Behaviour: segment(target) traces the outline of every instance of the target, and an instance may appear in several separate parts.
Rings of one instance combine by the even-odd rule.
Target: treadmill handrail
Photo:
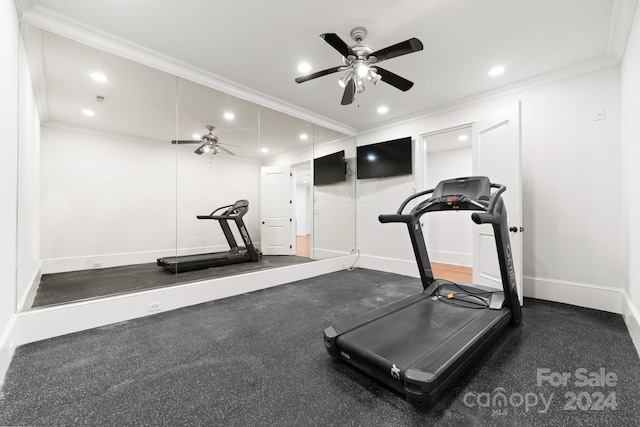
[[[231,204],[230,205],[226,205],[218,208],[216,209],[208,215],[206,216],[210,217],[215,215],[215,213],[223,209],[232,207],[233,206],[235,205]]]
[[[491,188],[498,188],[497,192],[492,193],[487,208],[487,212],[489,212],[493,213],[495,210],[495,206],[499,196],[506,190],[506,186],[502,184],[495,183],[491,183]]]
[[[197,219],[205,219],[224,220],[233,218],[239,216],[243,216],[247,210],[246,206],[241,206],[231,211],[226,214],[220,215],[214,215],[219,211],[224,209],[228,209],[235,206],[238,202],[228,205],[223,206],[216,209],[208,215],[197,215]]]
[[[433,188],[431,189],[419,192],[415,194],[414,194],[408,198],[402,203],[397,211],[397,214],[402,214],[402,212],[408,203],[412,200],[419,197],[432,193],[435,189]]]
[[[415,199],[433,193],[436,188],[432,188],[417,193],[410,196],[403,201],[396,212],[396,216],[389,214],[383,214],[379,216],[379,221],[382,223],[395,222],[408,222],[406,216],[407,215],[411,215],[418,214],[419,217],[424,214],[424,210],[428,209],[436,200],[428,199],[424,201],[413,209],[409,214],[403,214],[403,211],[410,202]],[[490,195],[490,199],[487,207],[483,207],[478,203],[473,203],[479,207],[479,210],[484,210],[487,212],[493,212],[499,195],[501,195],[506,189],[506,185],[495,183],[491,183],[491,188],[497,188],[498,190]],[[424,203],[419,210],[419,212],[414,212],[416,208]]]
[[[469,202],[477,207],[477,210],[481,210],[490,213],[494,213],[497,200],[498,200],[500,195],[506,190],[506,186],[502,184],[491,183],[491,188],[497,188],[498,190],[490,194],[489,202],[483,201],[483,203],[487,203],[486,207],[479,201],[471,199],[466,196],[460,195],[457,199],[458,202]],[[418,218],[427,213],[434,204],[441,202],[444,197],[449,197],[454,195],[444,195],[435,199],[433,198],[428,199],[415,206],[409,214]],[[422,195],[432,193],[435,189],[430,189],[411,196],[402,203],[398,214],[401,214],[401,209],[404,209],[410,201]]]

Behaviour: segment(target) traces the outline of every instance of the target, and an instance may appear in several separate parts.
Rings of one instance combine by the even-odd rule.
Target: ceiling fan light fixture
[[[378,74],[374,71],[373,70],[369,70],[368,78],[375,86],[381,80],[382,76]]]
[[[366,77],[369,73],[369,67],[363,62],[359,62],[357,66],[356,67],[356,73],[358,77],[362,78]]]
[[[338,83],[340,87],[345,88],[350,80],[352,79],[354,75],[354,71],[352,69],[348,69],[343,76],[339,79]]]
[[[203,147],[203,151],[207,153],[211,151],[211,147],[209,145],[206,145]]]
[[[333,67],[295,78],[295,83],[303,83],[327,75],[339,72],[344,72],[338,81],[340,87],[344,89],[340,105],[350,105],[355,99],[355,94],[363,92],[365,88],[364,81],[365,77],[375,85],[381,80],[390,85],[406,93],[414,84],[410,81],[398,75],[376,66],[378,63],[401,56],[423,50],[423,45],[421,41],[414,37],[384,48],[376,50],[362,43],[367,35],[367,30],[363,27],[354,27],[350,34],[355,43],[350,46],[335,33],[324,33],[319,36],[340,54],[342,59],[342,65]]]

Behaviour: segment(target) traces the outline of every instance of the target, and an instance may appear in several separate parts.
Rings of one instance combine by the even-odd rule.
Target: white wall
[[[16,245],[18,154],[18,106],[19,94],[18,90],[19,50],[19,25],[14,1],[0,1],[0,50],[4,61],[0,69],[0,145],[2,152],[0,156],[0,193],[2,200],[0,204],[0,368],[0,383],[2,382],[12,356],[15,336],[14,330],[16,299],[16,282],[17,254]]]
[[[640,167],[640,119],[640,54],[640,7],[636,7],[633,24],[621,69],[622,142],[623,196],[621,205],[624,216],[624,235],[626,239],[624,245],[627,251],[625,266],[625,295],[626,299],[625,316],[636,348],[640,350],[640,315],[638,311],[640,307],[640,225],[638,221],[640,217]]]
[[[196,215],[208,214],[219,206],[232,204],[238,199],[245,198],[254,201],[253,210],[245,217],[252,239],[258,239],[257,197],[259,177],[259,164],[221,156],[211,159],[193,154],[191,150],[178,150],[174,147],[45,125],[42,130],[41,189],[41,216],[43,273],[93,268],[96,262],[103,267],[151,262],[157,257],[176,254],[176,244],[180,254],[229,248],[217,222],[197,220]]]
[[[38,286],[40,277],[40,121],[24,46],[21,42],[20,49],[20,85],[19,102],[20,106],[19,125],[18,205],[17,256],[18,265],[17,272],[17,305],[18,309],[30,306]]]
[[[357,146],[410,135],[417,139],[419,135],[476,121],[520,100],[522,104],[522,147],[524,254],[525,296],[533,296],[613,311],[620,311],[620,297],[624,276],[624,262],[622,212],[605,204],[602,200],[621,200],[620,85],[620,69],[616,67],[518,91],[406,122],[400,125],[358,136]],[[373,265],[418,274],[414,266],[407,270],[407,264],[414,260],[407,232],[399,225],[378,224],[375,218],[379,213],[393,212],[414,186],[421,186],[411,177],[399,177],[374,183],[358,181],[358,197],[364,197],[364,203],[358,203],[358,244],[362,253],[373,257],[371,261],[363,260],[363,265]],[[606,108],[606,120],[594,121],[594,111]]]

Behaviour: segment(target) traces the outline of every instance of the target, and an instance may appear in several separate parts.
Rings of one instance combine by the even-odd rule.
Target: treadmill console
[[[432,198],[443,198],[458,196],[458,197],[463,196],[476,201],[488,201],[490,197],[490,192],[491,184],[487,176],[475,176],[473,177],[469,177],[452,179],[441,181],[434,190]]]

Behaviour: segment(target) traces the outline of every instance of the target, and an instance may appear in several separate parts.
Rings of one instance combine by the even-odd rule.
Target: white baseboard
[[[626,291],[622,291],[623,298],[622,315],[637,352],[640,357],[640,312],[629,296]]]
[[[5,376],[8,369],[16,347],[16,326],[15,328],[17,316],[13,314],[4,329],[5,330],[0,331],[0,389],[1,391]]]
[[[347,256],[278,268],[247,273],[240,275],[183,284],[169,287],[56,306],[46,307],[18,313],[16,324],[18,332],[15,345],[19,345],[120,322],[210,301],[309,278],[343,269],[345,264],[350,265],[356,260],[356,254]],[[148,312],[149,304],[160,305],[160,311]]]
[[[532,277],[525,276],[523,286],[524,292],[524,296],[539,299],[557,302],[621,314],[622,312],[622,289],[605,287],[595,285],[551,279]]]
[[[28,282],[29,284],[23,293],[19,298],[17,306],[19,311],[30,308],[32,305],[42,278],[42,263],[41,261],[37,264],[36,268]]]
[[[317,248],[313,248],[313,259],[319,260],[337,257],[350,255],[349,252],[340,251],[328,249]]]
[[[531,277],[524,277],[524,296],[534,298],[568,304],[621,314],[623,305],[622,289],[605,287],[588,284]],[[365,268],[413,277],[420,277],[415,261],[411,261],[366,255],[361,255],[358,265]],[[435,263],[440,261],[431,260]]]
[[[122,253],[114,254],[94,255],[75,257],[43,259],[41,268],[42,274],[49,274],[101,268],[106,268],[155,262],[157,258],[175,256],[189,255],[230,250],[228,246],[219,245],[215,246],[181,249],[177,250],[173,249],[154,251]]]

